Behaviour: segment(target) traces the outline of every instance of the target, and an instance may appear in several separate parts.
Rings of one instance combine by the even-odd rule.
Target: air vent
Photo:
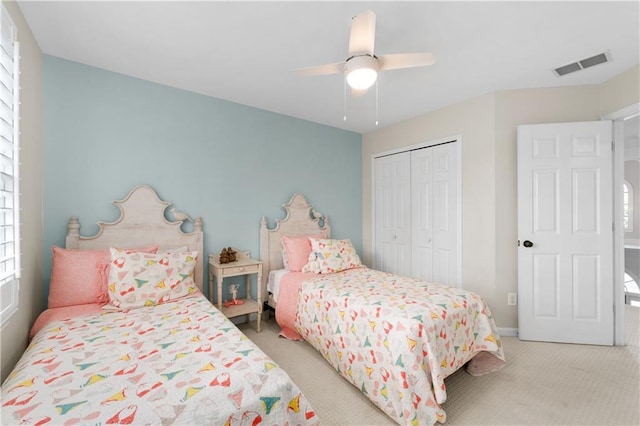
[[[554,69],[555,74],[559,77],[597,65],[611,61],[611,57],[608,51],[600,54],[571,63]]]

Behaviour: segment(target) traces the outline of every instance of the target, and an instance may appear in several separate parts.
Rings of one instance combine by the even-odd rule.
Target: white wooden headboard
[[[267,302],[268,296],[266,293],[266,283],[270,270],[283,269],[282,248],[281,237],[284,235],[307,235],[324,233],[325,238],[330,238],[331,234],[331,230],[328,216],[324,216],[315,210],[312,205],[308,203],[305,197],[299,193],[295,193],[291,198],[289,202],[282,205],[286,212],[286,217],[283,219],[277,219],[275,228],[271,229],[267,228],[267,221],[266,217],[262,217],[260,231],[260,258],[263,263],[263,272],[262,276],[264,289],[263,300]]]
[[[97,234],[87,237],[80,235],[80,221],[74,216],[69,219],[66,241],[66,248],[77,249],[97,249],[113,247],[141,247],[158,243],[160,250],[187,246],[189,251],[198,251],[194,281],[199,289],[203,292],[203,267],[204,263],[202,221],[200,217],[194,218],[194,230],[187,234],[180,229],[184,220],[170,221],[165,218],[165,209],[173,203],[161,200],[153,189],[147,185],[139,185],[132,189],[124,199],[112,202],[122,211],[119,219],[113,222],[98,222],[99,230]]]

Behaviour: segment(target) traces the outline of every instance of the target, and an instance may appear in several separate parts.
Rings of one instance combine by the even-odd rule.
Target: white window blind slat
[[[8,89],[2,84],[0,84],[0,100],[6,105],[11,106],[14,104],[13,99],[13,95],[12,91]]]
[[[13,128],[10,124],[5,122],[2,120],[0,120],[0,138],[4,139],[5,140],[12,146],[13,146]]]
[[[13,158],[13,148],[12,135],[4,135],[2,127],[0,124],[0,155],[10,158]]]
[[[3,102],[0,102],[0,119],[11,125],[13,124],[13,119],[14,113],[13,108],[12,108]]]
[[[14,65],[14,61],[11,56],[9,56],[7,52],[4,49],[0,48],[0,67],[1,67],[7,70],[11,73],[13,71]]]

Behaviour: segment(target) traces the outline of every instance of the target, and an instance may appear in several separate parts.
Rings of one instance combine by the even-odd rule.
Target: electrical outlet
[[[517,293],[510,292],[512,293],[508,293],[508,297],[507,304],[510,306],[516,306],[517,304]]]

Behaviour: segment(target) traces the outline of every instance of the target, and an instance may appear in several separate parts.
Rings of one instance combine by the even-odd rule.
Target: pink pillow
[[[319,234],[315,235],[292,236],[286,235],[281,237],[284,250],[284,255],[287,259],[286,266],[289,271],[300,272],[305,264],[307,263],[309,255],[312,249],[309,238],[324,238],[324,234]]]
[[[65,249],[56,246],[52,246],[53,261],[48,301],[48,308],[52,308],[85,304],[108,303],[108,272],[110,261],[110,249],[86,250]],[[156,253],[158,249],[157,244],[150,247],[129,250],[150,253]]]

